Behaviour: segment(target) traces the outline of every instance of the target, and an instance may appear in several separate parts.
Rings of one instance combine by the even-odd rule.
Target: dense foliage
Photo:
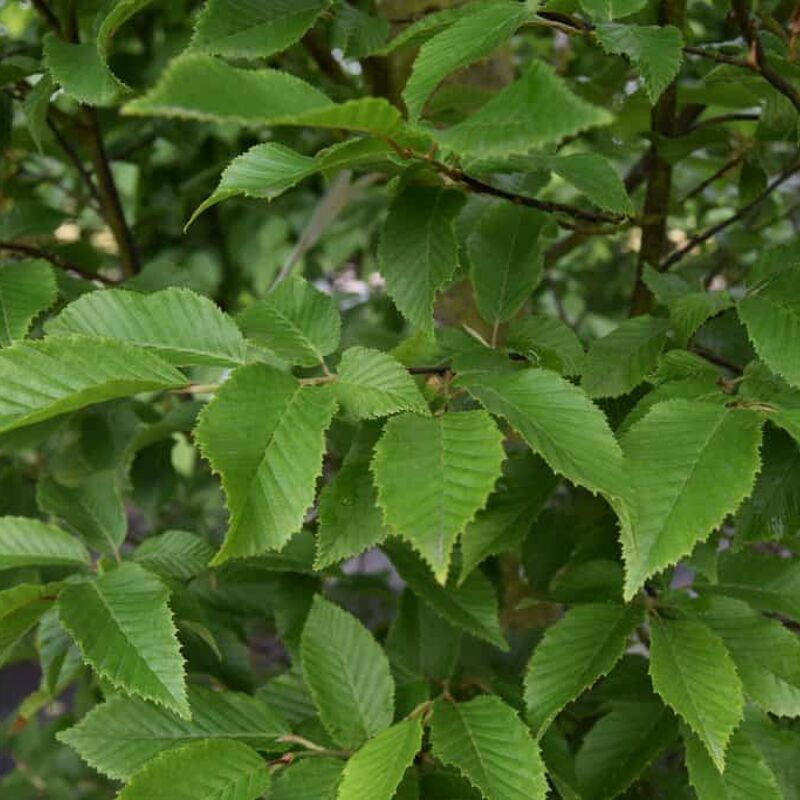
[[[441,0],[33,0],[0,4],[0,662],[5,685],[27,664],[38,664],[40,683],[4,720],[0,740],[15,766],[0,782],[2,799],[239,800],[505,800],[634,798],[796,800],[800,792],[800,308],[800,7],[791,0],[551,0]]]

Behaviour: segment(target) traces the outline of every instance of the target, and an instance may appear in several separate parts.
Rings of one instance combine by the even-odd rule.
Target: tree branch
[[[702,181],[696,186],[688,192],[680,199],[679,203],[682,204],[703,192],[706,188],[740,164],[745,156],[745,152],[741,152],[736,154],[711,175]]]
[[[100,274],[90,273],[74,263],[67,260],[56,254],[33,245],[10,241],[0,240],[0,251],[6,251],[23,255],[34,258],[40,258],[63,270],[75,273],[85,280],[96,281],[109,285],[113,285],[117,282]]]

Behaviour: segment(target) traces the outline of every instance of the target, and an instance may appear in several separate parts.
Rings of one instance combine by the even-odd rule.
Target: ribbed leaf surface
[[[622,179],[609,161],[597,153],[587,152],[560,156],[549,160],[548,165],[554,172],[581,192],[593,203],[604,210],[619,214],[632,214],[633,207]]]
[[[436,704],[431,724],[433,752],[440,760],[455,767],[476,786],[487,800],[544,800],[548,793],[544,770],[537,747],[527,728],[514,711],[497,697],[485,695],[465,703],[454,704],[440,701]]]
[[[310,689],[321,720],[330,734],[339,745],[348,748],[355,748],[390,725],[394,712],[394,685],[385,653],[367,629],[353,616],[317,594],[303,630],[300,649],[303,672]]]
[[[298,760],[290,768],[281,770],[274,778],[269,800],[336,800],[337,788],[345,762],[339,759],[321,757]]]
[[[195,534],[180,530],[170,530],[156,536],[148,537],[136,549],[133,557],[136,562],[162,577],[180,580],[188,580],[204,570],[213,556],[214,550],[206,540]]]
[[[642,9],[646,4],[646,0],[580,0],[580,7],[593,19],[599,21],[604,21],[628,16]]]
[[[541,315],[531,315],[510,322],[507,338],[508,347],[529,357],[534,364],[548,368],[567,376],[580,374],[585,355],[583,347],[573,330],[559,319]]]
[[[644,620],[642,607],[634,605],[624,606],[589,604],[572,607],[555,625],[548,629],[528,664],[525,681],[525,698],[528,720],[535,734],[540,737],[560,710],[612,669],[624,652],[631,634]]]
[[[35,317],[54,303],[57,297],[57,288],[53,270],[47,262],[40,260],[26,260],[18,262],[0,265],[0,346],[7,345],[26,336]]]
[[[154,701],[186,718],[191,714],[186,697],[184,666],[167,600],[170,592],[156,576],[134,563],[125,563],[93,580],[70,585],[60,595],[58,605],[60,620],[79,646],[84,659],[99,675],[124,692]]]
[[[17,645],[54,603],[54,596],[60,587],[59,585],[44,585],[21,584],[0,591],[0,667],[4,664],[14,652]]]
[[[60,529],[31,518],[7,516],[0,518],[0,570],[28,566],[46,566],[57,565],[69,567],[83,567],[89,565],[90,557],[86,549],[77,539]]]
[[[115,289],[91,292],[74,301],[45,326],[49,335],[80,334],[131,343],[155,352],[172,363],[178,365],[205,364],[232,366],[245,362],[245,342],[236,324],[209,299],[186,289],[173,287],[150,294],[145,294]]]
[[[252,365],[240,369],[224,384],[200,416],[196,430],[197,442],[213,469],[221,475],[230,517],[226,538],[213,563],[233,558],[257,555],[269,550],[279,550],[301,528],[305,512],[313,501],[316,480],[321,470],[324,447],[324,435],[335,409],[333,395],[319,387],[303,387],[291,376],[271,367]]]

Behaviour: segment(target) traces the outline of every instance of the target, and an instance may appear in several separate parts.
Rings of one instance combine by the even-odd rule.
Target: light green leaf
[[[766,714],[757,712],[753,709],[748,709],[741,731],[756,748],[775,776],[782,793],[782,800],[798,800],[800,796],[800,763],[796,756],[800,746],[800,733],[779,723]]]
[[[232,0],[209,0],[198,18],[192,44],[196,48],[213,54],[249,58],[268,56],[285,49],[295,43],[312,26],[319,15],[331,5],[331,0],[274,0],[267,2],[261,0],[249,0],[243,3]]]
[[[537,60],[522,77],[496,94],[476,112],[461,122],[445,130],[431,132],[435,139],[445,148],[462,155],[479,156],[500,156],[526,153],[533,148],[555,143],[588,128],[609,124],[613,118],[608,111],[592,105],[574,94],[550,66]]]
[[[467,248],[476,303],[483,319],[490,324],[496,326],[514,316],[526,301],[541,278],[542,255],[539,243],[540,235],[548,220],[546,215],[533,209],[505,202],[501,202],[492,206],[481,218],[475,230],[468,240]]]
[[[386,654],[367,629],[353,616],[317,594],[308,616],[302,633],[300,650],[303,672],[310,689],[321,720],[332,737],[341,747],[356,748],[391,724],[394,712],[394,686]]]
[[[500,473],[503,459],[502,435],[488,414],[482,411],[468,411],[429,417],[405,414],[390,419],[376,448],[373,469],[378,490],[378,502],[383,511],[386,524],[395,532],[410,542],[431,566],[438,581],[444,583],[448,575],[451,551],[457,538],[479,509],[483,507]]]
[[[297,761],[288,768],[280,770],[275,776],[268,800],[336,800],[338,783],[345,763],[339,759],[320,757],[306,759]]]
[[[142,392],[180,387],[187,383],[186,378],[170,364],[155,355],[128,344],[73,336],[32,342],[21,342],[0,351],[0,432],[5,432],[51,418],[89,405]]]
[[[149,570],[164,578],[180,580],[188,580],[204,570],[214,554],[214,550],[209,543],[198,535],[180,530],[170,530],[156,536],[149,537],[140,544],[133,555],[135,561]]]
[[[66,93],[79,102],[95,106],[111,106],[127,89],[112,73],[101,56],[94,41],[77,44],[65,41],[53,32],[44,37],[43,44],[44,60],[54,81],[62,87]]]
[[[473,2],[458,6],[428,13],[411,23],[381,48],[375,51],[372,55],[387,55],[401,48],[419,47],[435,35],[444,30],[460,19],[479,10],[482,4]]]
[[[175,365],[211,365],[234,366],[244,362],[246,353],[245,341],[235,323],[210,300],[187,289],[172,287],[150,294],[141,294],[130,291],[113,289],[96,291],[85,294],[70,304],[57,316],[46,324],[46,331],[51,337],[78,334],[129,343],[154,352]]]
[[[710,292],[692,292],[675,300],[669,307],[673,325],[681,341],[688,342],[700,326],[712,317],[732,307],[734,303],[727,292],[720,291]]]
[[[643,608],[637,605],[622,606],[598,604],[574,606],[554,625],[547,630],[528,663],[525,681],[525,699],[528,720],[535,734],[541,736],[559,712],[601,677],[609,672],[624,653],[630,636],[644,620]]]
[[[583,11],[593,19],[599,22],[626,17],[639,11],[646,6],[648,0],[580,0],[580,4]]]
[[[656,365],[660,353],[666,340],[668,325],[663,319],[642,315],[625,321],[610,333],[593,342],[583,363],[582,386],[590,397],[616,397],[627,393],[640,384]]]
[[[316,481],[321,469],[324,450],[324,434],[336,409],[332,394],[321,387],[303,387],[292,376],[271,367],[255,364],[237,370],[223,385],[199,417],[195,436],[204,456],[221,476],[230,517],[225,542],[212,563],[218,564],[228,559],[259,555],[267,550],[280,550],[301,527],[305,513],[313,501]]]
[[[89,553],[78,540],[58,528],[30,518],[10,516],[0,517],[0,570],[26,566],[44,566],[85,567],[90,563]]]
[[[476,4],[474,12],[461,17],[423,44],[415,61],[411,75],[403,92],[403,97],[412,121],[418,120],[426,100],[447,75],[487,56],[507,41],[521,24],[533,17],[533,12],[524,4],[507,0]]]
[[[301,366],[315,366],[328,354],[334,351],[339,345],[341,321],[332,298],[316,289],[300,277],[292,276],[282,282],[265,298],[246,308],[237,318],[240,326],[248,338],[271,350],[282,359]]]
[[[402,721],[383,731],[363,745],[348,761],[342,774],[336,800],[361,800],[368,797],[372,800],[391,800],[406,770],[411,764],[421,745],[422,729],[419,719]]]
[[[507,338],[508,347],[526,356],[537,366],[542,366],[556,371],[566,376],[579,375],[585,356],[582,344],[572,329],[559,319],[540,315],[532,315],[510,322]]]
[[[11,588],[0,590],[0,666],[4,665],[13,654],[17,646],[26,634],[30,631],[54,603],[60,584],[42,585],[20,584]]]
[[[381,272],[386,281],[387,290],[398,308],[409,321],[429,336],[433,335],[433,305],[436,294],[451,280],[458,266],[458,244],[454,229],[454,221],[465,200],[461,192],[441,187],[407,186],[394,199],[381,232],[378,254]]]
[[[631,427],[622,439],[622,447],[628,462],[635,500],[632,517],[632,530],[628,535],[623,531],[623,552],[626,568],[625,597],[631,598],[648,577],[688,555],[699,541],[703,541],[750,492],[760,465],[761,420],[752,412],[691,400],[671,400],[657,405],[641,420]]]
[[[130,781],[117,796],[117,800],[154,800],[168,797],[172,800],[255,800],[262,797],[270,785],[270,774],[263,759],[254,750],[236,741],[198,741],[179,748],[166,751],[150,761],[138,772],[131,777]]]
[[[548,166],[557,174],[581,192],[593,203],[600,208],[610,212],[624,215],[633,213],[633,207],[622,179],[609,161],[598,153],[588,152],[554,157],[548,161]]]
[[[57,696],[68,686],[82,666],[82,662],[79,650],[59,621],[56,608],[51,608],[41,617],[36,634],[36,643],[42,675],[42,685],[52,698]]]
[[[669,706],[688,723],[689,727],[700,737],[714,764],[720,772],[725,768],[727,746],[731,736],[743,716],[742,687],[733,662],[721,639],[707,627],[699,622],[687,620],[667,620],[651,616],[650,673],[654,689]]]
[[[102,677],[121,690],[158,703],[185,718],[191,714],[186,696],[184,667],[171,614],[167,602],[169,591],[156,576],[136,564],[128,562],[92,580],[70,585],[59,596],[58,607],[60,620],[78,645],[85,661]]]
[[[136,698],[117,695],[96,706],[74,726],[58,734],[58,739],[72,748],[94,769],[114,779],[126,780],[160,752],[182,746],[199,739],[241,742],[257,749],[274,748],[277,739],[289,732],[285,722],[262,698],[228,691],[221,692],[199,687],[189,687],[188,698],[191,720],[185,720],[160,707]]]
[[[595,30],[595,34],[602,48],[608,53],[623,55],[630,59],[640,73],[650,100],[653,105],[678,73],[682,60],[683,39],[680,30],[672,25],[659,26],[649,26],[610,24],[601,24]]]
[[[51,97],[54,91],[54,84],[50,74],[44,74],[28,93],[23,102],[23,108],[29,133],[38,151],[43,154],[44,143],[49,132],[47,118]]]
[[[49,264],[42,260],[25,260],[13,263],[0,264],[0,347],[11,343],[15,340],[24,338],[28,333],[35,317],[52,305],[57,297],[57,288],[54,273]]]
[[[379,351],[362,347],[352,347],[343,353],[337,372],[337,378],[332,387],[337,398],[344,409],[357,419],[372,419],[389,415],[401,411],[410,411],[426,416],[431,413],[414,380],[396,359],[390,355]]]
[[[514,711],[496,696],[484,695],[465,703],[451,703],[440,701],[436,703],[431,723],[433,753],[440,760],[457,768],[489,800],[544,800],[548,793],[547,783],[538,749],[527,728]]]

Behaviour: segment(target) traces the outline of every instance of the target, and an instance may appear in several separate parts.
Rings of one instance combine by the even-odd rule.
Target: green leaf
[[[540,737],[561,710],[604,675],[608,673],[624,653],[630,636],[644,620],[643,609],[638,605],[621,606],[598,604],[588,604],[572,607],[561,620],[547,630],[528,663],[525,681],[525,699],[528,720],[535,734]]]
[[[89,405],[142,392],[161,390],[183,386],[187,383],[186,378],[166,361],[131,345],[76,336],[20,343],[0,350],[0,433],[42,421]]]
[[[169,590],[156,576],[134,563],[124,563],[115,569],[90,580],[68,586],[58,598],[59,619],[78,645],[85,661],[102,677],[121,690],[158,703],[185,718],[191,714],[186,696],[184,667],[171,614],[167,602]]]
[[[276,740],[290,731],[285,722],[262,698],[228,691],[221,692],[199,687],[189,687],[188,698],[191,720],[185,720],[160,707],[136,698],[117,695],[96,706],[74,726],[58,734],[58,739],[72,748],[94,769],[114,779],[126,780],[159,753],[190,743],[199,739],[241,742],[257,749],[269,749],[275,746]]]
[[[541,232],[549,220],[545,214],[523,206],[502,202],[492,206],[481,218],[475,230],[469,238],[467,248],[476,303],[483,319],[491,325],[496,326],[514,316],[525,303],[541,278],[542,255],[539,243]]]
[[[345,763],[338,759],[321,757],[298,760],[288,768],[280,770],[275,776],[268,800],[336,800],[338,783]]]
[[[88,566],[90,559],[89,554],[85,548],[78,540],[56,527],[42,523],[38,520],[22,517],[6,516],[0,518],[0,570],[26,566],[61,566],[78,568]]]
[[[426,416],[431,413],[414,380],[400,363],[390,355],[379,351],[362,347],[352,347],[344,352],[337,370],[337,378],[332,387],[339,402],[346,411],[357,419],[372,419],[389,415],[401,411],[409,411]]]
[[[170,530],[156,536],[149,537],[140,544],[133,555],[135,561],[149,570],[164,578],[186,581],[205,570],[214,553],[210,544],[198,535],[180,530]]]
[[[28,333],[34,319],[53,304],[57,297],[57,288],[53,270],[47,262],[40,260],[25,260],[13,263],[0,264],[0,346],[11,344],[15,340],[24,338]]]
[[[192,45],[197,49],[218,55],[249,58],[268,56],[285,49],[295,43],[312,26],[319,15],[330,6],[331,0],[282,0],[267,2],[237,2],[233,0],[209,0],[198,18]]]
[[[600,22],[618,18],[622,18],[638,12],[647,5],[647,0],[580,0],[580,5],[584,12],[594,20]]]
[[[796,756],[800,743],[800,733],[780,724],[767,715],[749,708],[741,730],[754,745],[776,777],[784,800],[797,800],[800,795],[800,763]]]
[[[416,754],[421,747],[422,727],[419,719],[402,721],[383,731],[363,745],[348,761],[341,778],[336,800],[358,800],[368,797],[372,800],[391,800],[407,768],[411,765]]]
[[[44,74],[28,93],[23,102],[23,108],[29,133],[39,153],[44,153],[44,147],[49,131],[47,123],[50,101],[54,91],[54,84],[49,74]]]
[[[615,169],[607,159],[597,153],[587,152],[554,157],[547,162],[550,169],[581,192],[593,203],[600,208],[610,212],[624,215],[633,213],[633,207],[623,181]]]
[[[438,581],[444,584],[449,570],[451,550],[458,536],[484,505],[500,473],[504,454],[501,434],[489,415],[482,411],[468,411],[429,417],[405,414],[390,419],[376,448],[373,467],[380,505],[387,525],[395,532],[410,542],[431,566]]]
[[[431,132],[435,139],[445,148],[461,155],[480,156],[500,156],[526,153],[533,148],[556,143],[585,129],[608,124],[613,120],[612,115],[604,109],[591,105],[571,91],[564,80],[557,76],[551,67],[543,62],[537,60],[522,77],[496,94],[477,111],[463,121],[445,130]]]
[[[324,356],[334,351],[339,345],[341,321],[332,298],[315,288],[300,277],[292,276],[282,282],[265,298],[250,305],[237,318],[240,326],[248,338],[272,351],[278,356],[290,363],[302,366],[317,366]]]
[[[54,595],[59,589],[59,584],[43,585],[20,584],[11,588],[0,590],[0,666],[4,665],[13,654],[17,646],[26,634],[30,631],[53,604],[55,599]]]
[[[742,687],[733,662],[721,639],[707,627],[699,622],[687,620],[667,620],[651,616],[650,673],[654,689],[669,706],[686,721],[694,733],[698,735],[720,773],[725,767],[727,745],[733,732],[743,717]]]
[[[602,48],[608,53],[623,55],[630,59],[641,75],[650,101],[654,104],[678,73],[682,60],[683,39],[680,30],[672,25],[656,26],[623,25],[617,24],[601,24],[595,30],[595,34]]]
[[[36,634],[36,643],[42,674],[42,684],[51,697],[57,696],[68,686],[82,666],[81,654],[59,621],[56,608],[51,608],[41,617]]]
[[[310,689],[321,720],[328,732],[341,747],[356,748],[391,724],[394,712],[394,685],[385,653],[367,629],[353,616],[317,594],[308,616],[302,633],[300,650],[303,672]]]
[[[445,77],[451,73],[485,57],[508,40],[520,25],[533,18],[533,13],[525,4],[504,0],[477,4],[475,11],[458,19],[451,25],[435,35],[422,45],[403,93],[403,98],[412,121],[417,121],[427,99]]]
[[[609,800],[622,794],[640,775],[677,737],[678,729],[675,717],[667,708],[657,701],[629,702],[617,704],[593,726],[585,737],[576,757],[576,769],[582,800]]]
[[[631,533],[623,536],[623,553],[626,566],[625,597],[631,598],[648,577],[688,555],[699,541],[703,541],[750,492],[760,465],[761,420],[750,411],[724,408],[714,404],[688,400],[671,400],[657,405],[640,421],[631,427],[622,439],[622,446],[628,462],[635,500]]]
[[[129,343],[154,352],[175,365],[211,365],[234,366],[244,362],[246,353],[245,341],[235,323],[210,300],[187,289],[172,287],[148,295],[124,290],[103,290],[85,294],[70,304],[57,316],[46,324],[46,331],[51,337],[78,334]]]
[[[150,761],[138,772],[131,777],[130,781],[117,796],[117,800],[151,800],[169,795],[170,800],[255,800],[262,797],[270,785],[270,774],[264,761],[250,748],[236,741],[198,741],[180,748],[166,751]]]
[[[687,343],[700,326],[709,319],[732,307],[734,303],[727,292],[718,291],[714,292],[701,291],[689,293],[675,300],[669,306],[672,322],[680,341]]]
[[[548,793],[543,765],[536,745],[525,725],[513,710],[495,696],[484,695],[465,703],[451,703],[440,701],[436,703],[431,723],[433,754],[444,763],[454,766],[476,786],[487,800],[544,800]]]
[[[431,38],[464,16],[474,13],[481,8],[481,3],[468,3],[463,5],[429,13],[417,19],[406,27],[381,48],[375,51],[372,55],[387,55],[401,48],[419,47]]]
[[[426,186],[406,186],[394,199],[381,232],[378,254],[381,272],[386,281],[387,291],[403,315],[413,324],[429,336],[433,335],[433,305],[436,294],[451,280],[458,266],[458,244],[454,229],[454,221],[464,202],[464,195],[456,190]]]
[[[200,415],[196,430],[196,438],[202,452],[214,471],[220,474],[230,516],[225,542],[212,563],[218,564],[228,559],[258,555],[269,550],[280,550],[301,527],[305,513],[313,501],[316,481],[321,469],[324,450],[324,434],[335,411],[335,402],[331,394],[320,387],[301,386],[292,376],[271,367],[256,364],[238,369],[223,385]]]
[[[541,366],[558,372],[566,376],[579,375],[585,356],[582,344],[572,329],[559,319],[540,315],[531,315],[510,322],[507,338],[507,344],[509,348],[523,354],[537,366]]]
[[[78,44],[65,41],[54,33],[48,33],[43,40],[44,60],[53,80],[63,88],[66,93],[79,102],[95,106],[111,106],[127,89],[112,73],[102,58],[94,41]]]
[[[332,36],[332,43],[334,47],[340,49],[346,58],[353,58],[360,59],[370,55],[381,48],[388,36],[390,28],[390,22],[385,16],[379,13],[375,15],[366,13],[347,2],[343,2],[340,6],[333,25]]]
[[[663,319],[642,315],[625,321],[610,333],[593,342],[583,364],[582,386],[590,397],[616,397],[627,393],[640,384],[655,366],[666,339],[668,324]]]

